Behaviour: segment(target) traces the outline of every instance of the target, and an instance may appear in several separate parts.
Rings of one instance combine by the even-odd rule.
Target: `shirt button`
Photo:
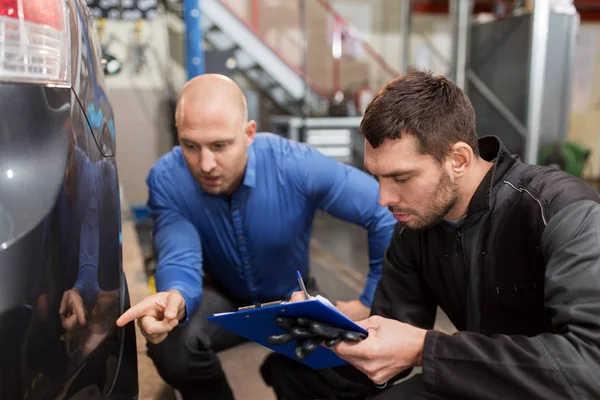
[[[248,260],[244,260],[244,264],[247,265],[249,263]]]
[[[238,240],[241,241],[245,238],[242,236],[238,236]]]

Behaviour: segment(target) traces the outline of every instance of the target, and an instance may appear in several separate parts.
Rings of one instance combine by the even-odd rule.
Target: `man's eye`
[[[399,183],[403,183],[407,182],[409,178],[400,178],[398,177],[394,179],[395,181],[395,182]]]
[[[226,146],[226,144],[222,143],[216,143],[218,144],[214,144],[213,147],[218,150],[220,149],[224,149]]]
[[[188,149],[193,149],[197,146],[190,144],[185,144],[184,147]]]

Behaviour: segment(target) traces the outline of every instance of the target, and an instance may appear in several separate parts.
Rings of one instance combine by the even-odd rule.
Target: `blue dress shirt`
[[[295,271],[299,270],[306,279],[309,266],[309,245],[315,212],[320,208],[335,217],[362,226],[368,230],[369,258],[370,271],[360,301],[367,306],[371,305],[376,286],[381,275],[384,253],[389,244],[396,221],[387,209],[378,205],[378,182],[358,169],[339,163],[305,144],[292,141],[273,134],[257,134],[252,145],[248,148],[248,160],[242,186],[231,196],[206,194],[188,170],[180,146],[160,158],[151,170],[147,179],[149,190],[148,208],[154,221],[154,240],[158,255],[158,265],[155,277],[158,291],[177,289],[185,299],[187,317],[192,316],[201,302],[203,270],[222,288],[229,291],[229,295],[247,304],[282,299],[299,289]]]

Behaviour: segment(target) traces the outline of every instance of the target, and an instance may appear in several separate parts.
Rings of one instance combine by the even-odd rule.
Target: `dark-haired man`
[[[358,323],[370,332],[368,338],[357,344],[340,343],[333,350],[352,365],[316,372],[279,355],[270,355],[261,368],[265,381],[273,386],[280,399],[357,399],[372,396],[377,399],[531,399],[599,398],[600,394],[600,202],[598,194],[582,182],[560,170],[524,164],[506,150],[497,137],[476,138],[474,109],[466,95],[448,80],[418,71],[394,80],[377,93],[367,109],[360,129],[365,138],[365,165],[380,181],[380,204],[389,208],[399,222],[385,257],[383,274],[375,294],[371,317]],[[432,330],[437,305],[446,312],[459,331],[452,336]],[[416,366],[422,366],[422,373],[395,385],[391,384]]]

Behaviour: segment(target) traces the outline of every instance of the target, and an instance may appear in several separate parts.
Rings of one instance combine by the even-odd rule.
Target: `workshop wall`
[[[160,14],[157,19],[137,25],[133,22],[107,21],[102,29],[102,41],[106,42],[111,36],[115,38],[108,49],[124,63],[122,72],[118,76],[108,77],[107,83],[116,118],[117,136],[117,157],[120,175],[126,198],[130,204],[145,204],[147,197],[145,178],[153,163],[171,148],[170,122],[172,118],[165,91],[165,74],[172,79],[185,80],[185,71],[169,62],[168,40],[165,20]],[[586,171],[586,177],[600,177],[600,59],[600,23],[583,23],[582,28],[582,40],[575,64],[570,139],[592,149],[593,153]],[[402,46],[399,3],[382,0],[374,0],[368,3],[361,0],[335,0],[334,4],[342,16],[356,26],[370,44],[393,69],[401,70]],[[412,33],[410,41],[411,63],[418,68],[430,70],[437,74],[448,74],[446,60],[450,58],[450,21],[447,15],[431,14],[415,14],[412,20]],[[261,30],[266,33],[268,40],[278,45],[278,49],[294,64],[301,65],[300,39],[297,3],[279,0],[269,0],[269,8],[261,10],[260,21]],[[331,48],[328,37],[330,25],[325,14],[313,7],[309,12],[309,77],[317,76],[322,86],[333,87]],[[352,89],[368,78],[372,88],[377,89],[389,79],[379,65],[359,54],[356,58],[346,57],[341,66],[341,87]],[[230,4],[240,16],[250,17],[249,2],[230,0]],[[141,43],[146,46],[142,63],[135,50]],[[434,45],[441,57],[425,45],[426,40]]]
[[[115,124],[117,132],[117,161],[122,188],[127,202],[132,205],[146,204],[147,192],[145,179],[151,167],[157,159],[171,148],[170,122],[171,111],[167,102],[165,79],[167,52],[167,39],[164,19],[160,15],[156,19],[139,24],[129,21],[106,20],[101,30],[101,43],[110,43],[108,51],[123,62],[123,70],[118,74],[107,78],[108,93],[115,115]]]

